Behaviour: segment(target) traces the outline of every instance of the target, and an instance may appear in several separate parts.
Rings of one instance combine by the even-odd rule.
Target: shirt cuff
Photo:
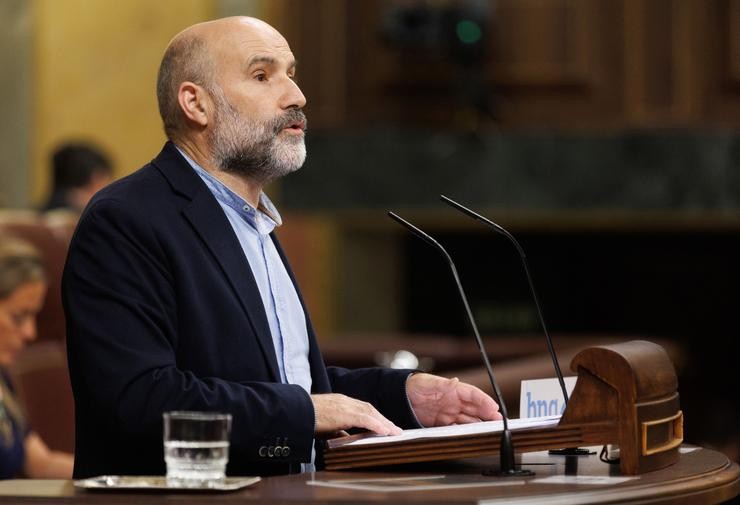
[[[408,382],[409,378],[413,376],[416,372],[411,372],[406,378],[404,385],[404,392],[409,409],[415,422],[417,426],[421,428],[426,428],[419,421],[414,410],[409,398],[408,393]]]

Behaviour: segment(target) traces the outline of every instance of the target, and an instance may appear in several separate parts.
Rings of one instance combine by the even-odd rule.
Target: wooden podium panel
[[[610,345],[596,346],[582,350],[572,359],[571,368],[578,373],[577,382],[566,408],[557,426],[510,431],[516,452],[530,452],[598,444],[615,444],[620,446],[620,470],[625,475],[640,474],[669,466],[678,460],[678,448],[683,440],[683,414],[679,407],[678,385],[675,370],[665,350],[658,344],[638,340]],[[393,436],[372,445],[353,445],[356,435],[326,441],[325,461],[327,469],[336,470],[428,461],[436,461],[499,454],[501,432],[440,438],[425,434],[430,430],[418,430],[425,433],[412,441],[397,440]]]
[[[550,476],[583,477],[603,477],[620,475],[618,468],[600,461],[597,456],[554,456],[542,451],[521,455],[522,466],[534,471],[536,475],[508,485],[500,485],[502,478],[481,476],[481,470],[498,464],[498,457],[388,468],[381,471],[321,472],[264,478],[252,487],[232,493],[136,492],[87,491],[75,488],[71,481],[49,480],[16,480],[0,481],[0,503],[28,503],[93,505],[135,503],[139,505],[244,503],[277,504],[295,504],[356,505],[381,503],[390,505],[441,504],[531,505],[646,504],[705,505],[722,503],[740,494],[740,467],[719,452],[683,445],[678,461],[669,467],[632,477],[625,482],[611,485],[598,485],[569,483],[545,484],[536,481]],[[315,481],[341,481],[408,477],[423,479],[440,475],[456,476],[480,486],[467,488],[387,492],[362,491],[318,486]]]

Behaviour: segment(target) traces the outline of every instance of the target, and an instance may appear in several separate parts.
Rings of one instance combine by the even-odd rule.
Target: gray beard
[[[290,109],[283,115],[264,122],[255,121],[241,116],[225,97],[222,90],[220,88],[211,91],[216,106],[214,128],[211,133],[210,140],[211,148],[215,164],[223,171],[241,175],[263,185],[297,170],[303,165],[306,157],[305,137],[281,134],[282,130],[293,122],[306,120],[304,113],[299,109]]]

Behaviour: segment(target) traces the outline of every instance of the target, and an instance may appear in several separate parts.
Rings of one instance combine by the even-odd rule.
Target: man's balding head
[[[166,49],[159,69],[157,81],[157,96],[159,109],[167,137],[172,138],[184,125],[184,119],[178,103],[179,86],[184,82],[189,81],[202,87],[212,93],[215,87],[216,60],[220,49],[229,44],[224,42],[236,31],[268,33],[283,38],[273,27],[261,20],[249,17],[240,16],[226,18],[200,23],[187,28],[175,36]]]

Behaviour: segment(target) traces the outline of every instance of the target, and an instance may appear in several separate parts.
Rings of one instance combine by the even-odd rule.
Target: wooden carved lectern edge
[[[671,465],[678,460],[683,433],[683,415],[680,409],[675,369],[663,348],[652,342],[637,340],[622,343],[591,347],[579,352],[572,360],[571,367],[579,376],[567,407],[557,426],[513,431],[512,436],[517,452],[530,452],[575,446],[615,444],[620,448],[620,473],[627,475],[644,473]],[[326,470],[332,470],[485,456],[499,453],[500,436],[491,433],[438,439],[421,439],[403,442],[362,446],[345,445],[333,440],[325,450]]]

